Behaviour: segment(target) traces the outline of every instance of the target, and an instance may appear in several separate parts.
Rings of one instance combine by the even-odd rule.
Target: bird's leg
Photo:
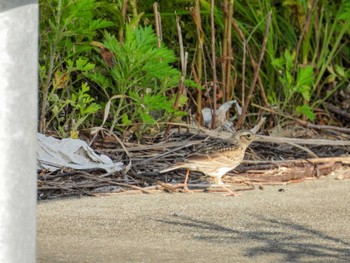
[[[214,181],[216,186],[220,186],[224,184],[221,179],[221,177],[217,176],[215,178],[214,176]]]
[[[188,186],[187,185],[190,171],[191,170],[187,169],[184,182],[184,186],[183,191],[186,192],[191,192],[188,188]]]
[[[226,196],[239,196],[239,194],[234,192],[228,188],[223,184],[224,185],[219,186],[221,187],[227,191],[229,193],[223,195]]]
[[[222,181],[221,177],[217,176],[215,177],[214,178],[215,186],[218,187],[220,187],[228,192],[228,193],[223,196],[239,196],[239,194],[235,193],[231,190],[225,186],[225,185]]]

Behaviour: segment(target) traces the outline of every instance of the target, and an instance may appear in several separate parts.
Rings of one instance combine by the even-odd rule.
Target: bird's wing
[[[218,140],[204,141],[203,144],[192,153],[187,156],[180,162],[178,162],[165,169],[159,172],[162,173],[182,168],[196,171],[201,171],[204,169],[209,169],[214,168],[217,166],[232,166],[225,154],[225,152],[233,150],[237,148],[237,144],[233,140],[217,139]]]
[[[215,139],[217,140],[206,141],[202,142],[204,143],[200,145],[200,147],[195,150],[195,152],[187,156],[189,157],[204,154],[214,154],[219,151],[228,149],[232,149],[236,147],[237,147],[237,142],[233,141],[234,140],[222,139]]]
[[[191,155],[186,158],[185,163],[195,164],[199,167],[206,167],[217,166],[230,167],[235,165],[235,163],[240,163],[242,158],[242,153],[241,155],[240,151],[236,151],[236,148],[232,147],[233,148],[226,148],[215,151],[203,153],[196,153]]]

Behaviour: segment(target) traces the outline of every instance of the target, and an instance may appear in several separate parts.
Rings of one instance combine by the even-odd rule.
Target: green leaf
[[[296,91],[297,92],[301,94],[305,100],[310,101],[311,96],[310,93],[311,89],[310,86],[304,85],[300,86],[297,86]]]
[[[286,71],[289,72],[291,72],[292,69],[294,64],[295,56],[296,56],[295,51],[291,53],[288,49],[286,51],[285,49],[284,55]]]
[[[85,71],[91,70],[95,68],[95,65],[91,63],[88,62],[88,59],[86,59],[81,57],[80,56],[76,62],[76,67],[78,70]]]
[[[347,76],[346,77],[346,72],[344,68],[345,67],[343,67],[339,65],[335,65],[335,70],[338,75],[342,78],[346,78]]]
[[[179,102],[180,106],[182,106],[186,104],[188,100],[188,98],[186,96],[182,95],[181,94]]]
[[[309,105],[305,104],[302,106],[297,106],[296,108],[296,112],[305,116],[310,120],[313,121],[315,119],[315,115],[313,111]]]
[[[109,78],[108,78],[101,73],[99,72],[97,72],[93,74],[85,73],[83,74],[100,86],[101,88],[106,89],[111,88],[112,84]]]
[[[190,79],[186,79],[184,82],[184,83],[187,87],[191,87],[195,88],[199,90],[204,90],[204,86],[203,88],[201,85],[194,81]]]
[[[272,59],[271,65],[277,69],[281,70],[282,69],[283,69],[284,62],[284,58],[282,57],[278,57],[280,58],[276,58]]]
[[[341,6],[340,5],[339,11],[336,17],[337,19],[344,20],[349,20],[350,18],[350,1],[344,1]]]
[[[311,86],[314,80],[313,67],[314,66],[308,66],[304,67],[299,67],[297,74],[297,78],[295,87],[295,91],[301,94],[305,100],[310,101],[311,95]]]
[[[140,116],[143,123],[150,124],[155,124],[156,122],[152,116],[146,112],[142,111],[140,111]]]
[[[131,121],[126,113],[125,112],[122,116],[121,121],[122,119],[122,124],[125,125],[131,125],[132,123],[132,121]]]
[[[314,70],[313,66],[308,66],[304,67],[299,67],[297,74],[297,81],[296,85],[299,86],[311,86],[314,80]]]
[[[291,84],[293,83],[293,77],[290,71],[286,71],[285,74],[285,80],[288,87],[292,85]]]

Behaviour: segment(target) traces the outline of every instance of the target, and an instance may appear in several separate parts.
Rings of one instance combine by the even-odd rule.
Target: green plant
[[[115,24],[104,19],[95,19],[96,0],[55,0],[53,1],[40,1],[40,26],[43,31],[40,35],[40,57],[39,61],[40,67],[40,83],[41,101],[39,123],[39,130],[44,133],[47,128],[46,118],[49,114],[55,100],[48,101],[49,96],[54,92],[58,91],[60,86],[65,89],[72,89],[72,92],[64,92],[60,96],[60,100],[65,101],[70,100],[70,95],[74,90],[74,79],[79,72],[75,72],[74,76],[71,77],[72,69],[68,69],[68,61],[79,61],[90,54],[93,47],[89,44],[97,34],[99,30]],[[79,64],[76,69],[79,70]]]
[[[267,92],[269,101],[272,105],[277,106],[286,113],[306,116],[309,120],[314,120],[315,116],[313,112],[324,101],[328,99],[339,89],[347,85],[346,72],[344,63],[348,63],[345,53],[348,49],[346,43],[348,43],[345,36],[349,34],[350,22],[350,1],[331,2],[327,1],[304,0],[294,1],[251,1],[244,5],[242,1],[235,1],[236,18],[244,35],[248,36],[250,49],[255,57],[254,50],[260,50],[258,41],[261,37],[261,29],[258,25],[262,15],[272,9],[273,13],[269,38],[267,44],[267,55],[263,64],[261,74],[262,80]],[[236,59],[236,66],[241,65],[240,57]],[[254,29],[258,29],[253,35]]]
[[[325,101],[338,90],[347,86],[349,82],[350,71],[344,69],[349,67],[349,38],[344,38],[350,36],[350,2],[342,0],[340,4],[329,3],[329,4],[322,7],[317,26],[318,32],[315,36],[315,40],[317,44],[317,48],[313,57],[312,60],[317,66],[317,76],[313,86],[313,92],[316,92],[315,100],[312,106],[317,107]]]
[[[120,43],[115,37],[107,32],[104,33],[105,40],[103,42],[104,48],[108,49],[113,57],[112,64],[101,59],[102,66],[99,71],[93,74],[87,74],[94,81],[102,88],[105,95],[110,99],[116,99],[117,103],[110,103],[111,122],[110,127],[111,132],[115,127],[124,132],[131,125],[138,123],[145,125],[155,125],[153,124],[164,122],[175,115],[181,116],[185,113],[177,109],[173,109],[175,96],[167,92],[171,89],[177,86],[180,80],[180,72],[169,64],[177,61],[172,51],[164,47],[157,47],[157,38],[151,27],[132,27],[128,25],[126,27],[124,43]],[[180,101],[184,104],[186,100],[184,96]]]
[[[296,79],[293,78],[293,67],[295,60],[296,55],[295,52],[291,52],[286,49],[282,57],[276,58],[272,60],[272,64],[276,70],[279,74],[278,78],[280,82],[282,87],[281,92],[277,95],[282,106],[281,107],[282,110],[292,110],[289,108],[297,106],[296,111],[306,116],[311,120],[314,120],[314,115],[311,109],[308,104],[310,100],[311,94],[312,85],[314,80],[314,68],[310,65],[302,67],[303,66],[298,66],[296,75]],[[299,104],[303,104],[302,106]]]
[[[52,106],[51,109],[52,116],[48,123],[49,125],[52,121],[56,122],[57,129],[59,133],[62,137],[68,137],[67,132],[68,130],[71,138],[77,138],[79,134],[79,128],[89,116],[95,113],[101,109],[101,106],[95,103],[88,93],[90,89],[86,83],[82,83],[81,87],[78,91],[71,94],[70,99],[62,99],[63,96],[59,97],[55,92],[50,93],[48,99]]]
[[[82,58],[79,58],[74,62],[68,59],[66,62],[66,70],[64,71],[56,70],[52,81],[53,83],[48,96],[48,111],[51,115],[45,124],[49,127],[52,122],[55,122],[55,126],[62,137],[67,137],[68,130],[71,137],[76,138],[78,134],[78,127],[80,127],[89,115],[97,112],[102,107],[95,103],[88,93],[90,89],[86,82],[82,82],[78,79],[74,81],[70,79],[70,76],[77,72],[87,72],[94,69],[95,65]],[[78,85],[82,86],[78,90]]]
[[[104,123],[111,130],[126,131],[136,127],[142,136],[150,127],[157,127],[175,117],[184,115],[183,109],[196,108],[199,113],[202,105],[212,107],[214,101],[223,102],[232,96],[239,101],[247,99],[247,88],[252,81],[265,34],[266,15],[272,10],[269,34],[266,44],[266,53],[261,65],[257,82],[259,88],[254,89],[253,103],[245,104],[267,107],[272,105],[283,111],[285,115],[305,116],[310,120],[317,121],[314,114],[315,109],[322,107],[323,102],[337,101],[331,96],[349,85],[349,54],[350,2],[346,0],[336,1],[318,0],[234,1],[228,0],[216,1],[213,10],[216,25],[211,28],[211,0],[192,0],[162,1],[158,4],[162,25],[162,47],[157,47],[157,38],[150,27],[153,23],[154,11],[152,7],[153,1],[89,0],[54,0],[40,2],[41,29],[40,40],[40,131],[45,132],[46,128],[56,123],[63,134],[73,130],[72,120],[76,119],[79,129],[90,124],[80,123],[78,119],[91,120],[78,115],[79,110],[74,102],[79,100],[75,96],[81,96],[83,82],[92,89],[82,92],[97,101],[88,103],[87,107],[93,102],[105,108],[105,120],[97,113],[92,125]],[[180,61],[165,45],[179,54],[177,36],[179,26],[182,32],[183,48],[188,54],[188,66],[181,65],[182,73],[174,68],[180,67]],[[183,88],[179,83],[182,76],[191,76],[205,92]],[[212,50],[216,55],[217,94],[212,90],[210,84],[214,76]],[[215,45],[211,45],[211,31],[215,27]],[[175,22],[174,11],[180,17],[178,28]],[[177,93],[181,94],[180,105],[174,101]],[[186,80],[187,86],[195,86]],[[71,120],[66,124],[66,115]],[[252,113],[256,108],[248,108]],[[191,98],[191,104],[185,100]],[[231,14],[234,9],[233,19]]]

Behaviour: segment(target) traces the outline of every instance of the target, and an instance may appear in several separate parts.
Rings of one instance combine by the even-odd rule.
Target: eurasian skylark
[[[245,130],[240,130],[234,134],[227,140],[216,140],[212,143],[187,156],[187,158],[182,162],[178,162],[159,172],[163,173],[178,169],[187,169],[184,185],[184,191],[189,191],[187,184],[188,178],[190,171],[198,171],[210,177],[214,177],[215,185],[223,187],[233,195],[236,195],[224,186],[221,178],[229,171],[237,167],[243,160],[247,148],[255,138],[255,136],[252,132]]]

